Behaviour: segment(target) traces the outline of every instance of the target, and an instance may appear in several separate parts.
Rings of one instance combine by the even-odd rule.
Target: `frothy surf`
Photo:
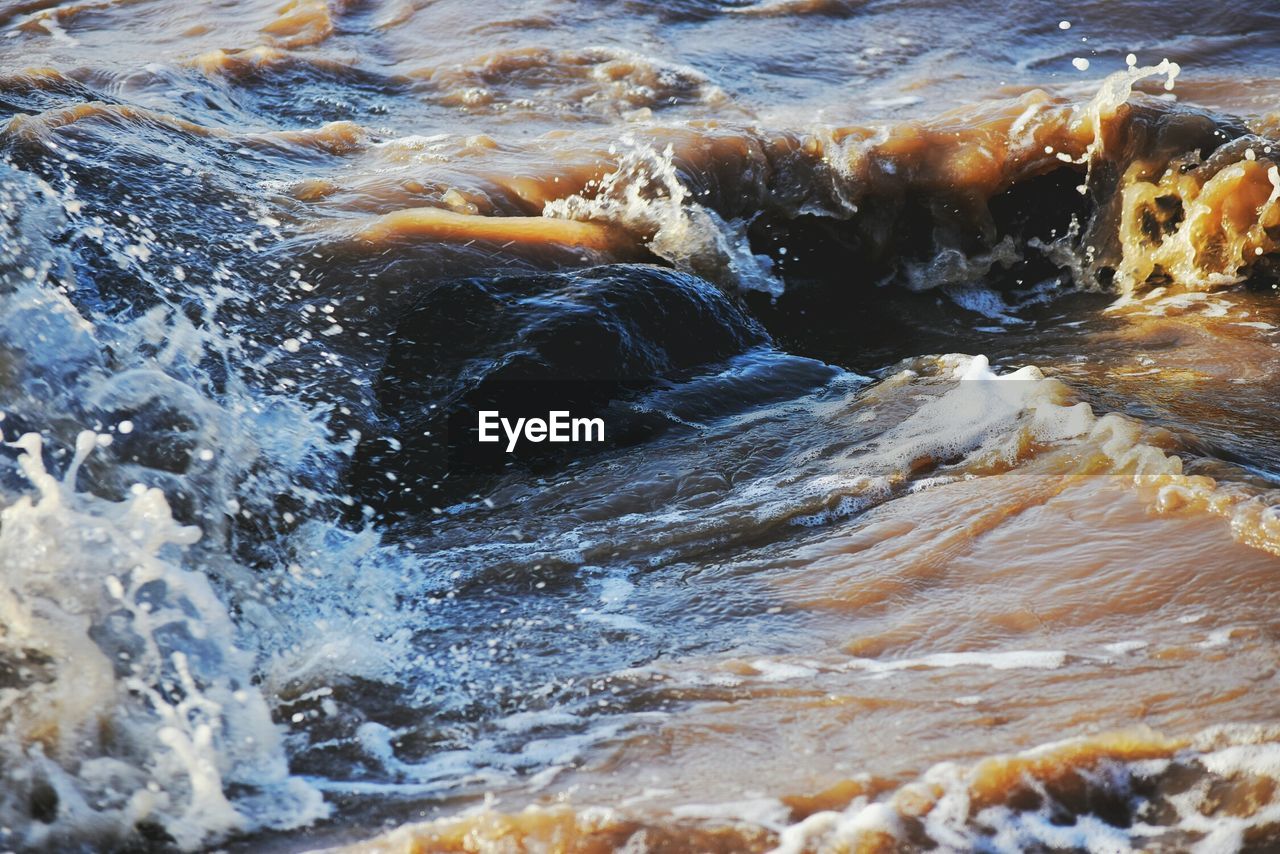
[[[455,3],[21,4],[0,11],[0,498],[0,843],[19,850],[355,847],[359,850],[1263,850],[1280,843],[1272,680],[1278,475],[1274,279],[1280,199],[1273,82],[1237,70],[1258,57],[1184,8],[1149,24],[1151,65],[1132,57],[1129,3],[1060,26],[1057,9],[993,13],[953,27],[943,9],[824,2],[698,3],[533,5],[516,13]],[[476,412],[518,394],[539,404],[558,395],[607,423],[608,442],[482,459],[466,443]],[[999,49],[980,63],[955,46],[983,43]]]

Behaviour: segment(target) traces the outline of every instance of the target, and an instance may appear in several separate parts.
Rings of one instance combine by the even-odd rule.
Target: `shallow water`
[[[1275,715],[1280,545],[1277,258],[1280,254],[1280,61],[1275,10],[1144,3],[948,3],[809,0],[484,4],[415,0],[178,3],[171,0],[0,3],[0,777],[0,843],[19,850],[557,850],[562,851],[1271,850],[1280,844],[1280,722]],[[479,411],[536,416],[556,407],[604,419],[604,443],[495,448],[475,441]]]

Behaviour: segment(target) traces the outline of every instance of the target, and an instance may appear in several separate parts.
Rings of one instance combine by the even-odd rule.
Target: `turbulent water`
[[[1280,302],[1280,10],[1259,4],[888,0],[533,0],[511,3],[446,0],[9,0],[0,6],[0,848],[22,850],[555,851],[1280,850]],[[501,448],[476,441],[480,411],[535,415],[557,408],[603,419],[605,442]]]

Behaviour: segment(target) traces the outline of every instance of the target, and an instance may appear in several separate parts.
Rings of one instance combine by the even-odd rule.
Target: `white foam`
[[[786,681],[794,679],[810,678],[818,674],[818,669],[793,663],[781,662],[761,658],[751,661],[752,668],[758,672],[762,680],[768,682]]]
[[[678,818],[691,818],[715,820],[731,820],[742,821],[765,827],[785,827],[790,810],[775,798],[757,797],[743,800],[711,804],[692,803],[679,805],[672,808],[672,815]]]
[[[993,371],[986,356],[947,355],[941,358],[941,364],[958,383],[938,397],[928,399],[896,426],[885,432],[877,444],[879,452],[905,468],[921,457],[948,458],[982,451],[1012,459],[1019,452],[1022,435],[1020,426],[1043,442],[1059,441],[1084,435],[1096,420],[1087,404],[1061,405],[1054,399],[1061,386],[1046,380],[1037,368],[1027,366],[1000,376]]]
[[[745,233],[745,223],[728,222],[712,210],[698,204],[680,178],[670,145],[660,151],[625,134],[616,168],[583,193],[547,202],[542,215],[555,218],[616,223],[638,232],[651,234],[648,248],[677,267],[722,283],[776,295],[782,294],[783,284],[772,272],[772,261],[766,256],[753,254]]]
[[[1104,649],[1109,653],[1117,655],[1122,655],[1149,647],[1149,642],[1141,640],[1129,640],[1105,644]]]
[[[846,668],[862,670],[878,674],[895,672],[904,670],[967,667],[983,667],[998,670],[1025,669],[1058,669],[1066,663],[1067,654],[1060,650],[1020,650],[1022,651],[937,653],[916,658],[885,660],[857,658],[847,663]]]
[[[317,791],[289,775],[282,741],[263,696],[251,687],[251,658],[238,648],[236,629],[206,576],[181,569],[170,557],[199,540],[200,530],[175,523],[163,494],[157,489],[138,488],[116,503],[71,490],[75,469],[97,445],[94,434],[84,432],[66,483],[49,475],[41,458],[42,437],[30,432],[13,444],[23,452],[17,461],[36,490],[0,510],[0,563],[6,567],[0,587],[0,620],[5,626],[4,650],[46,657],[54,664],[49,681],[33,683],[10,697],[5,740],[0,742],[13,799],[0,796],[3,824],[19,830],[24,845],[33,847],[86,832],[125,835],[139,820],[157,822],[185,849],[229,832],[268,823],[304,824],[328,813]],[[58,817],[51,825],[28,820],[23,793],[38,780],[58,791]],[[39,731],[57,732],[56,762],[28,740]],[[223,791],[233,783],[251,792],[233,802]],[[105,725],[115,732],[109,743],[100,740]]]
[[[1205,640],[1196,645],[1201,648],[1216,648],[1225,646],[1229,644],[1235,631],[1235,627],[1226,627],[1212,631]]]

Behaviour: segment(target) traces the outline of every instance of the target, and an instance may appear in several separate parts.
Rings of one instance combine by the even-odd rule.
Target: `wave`
[[[343,120],[315,129],[238,134],[143,107],[96,101],[52,106],[46,93],[39,114],[11,118],[6,134],[32,145],[71,123],[131,134],[159,124],[179,134],[217,138],[255,148],[272,143],[296,146],[299,160],[313,147],[339,159],[295,183],[298,202],[286,217],[310,221],[305,228],[345,241],[356,232],[374,249],[428,239],[446,246],[478,241],[491,247],[512,243],[550,248],[545,267],[563,266],[554,247],[584,245],[599,251],[593,262],[653,257],[731,288],[781,295],[786,280],[814,278],[818,269],[837,262],[856,266],[870,283],[896,282],[914,290],[1065,276],[1086,290],[1112,289],[1127,297],[1160,285],[1200,292],[1271,274],[1279,179],[1269,139],[1241,122],[1132,91],[1152,76],[1177,77],[1177,65],[1165,63],[1112,74],[1091,101],[1075,102],[1039,91],[922,121],[879,127],[837,127],[801,132],[739,127],[635,127],[619,140],[584,132],[550,158],[535,144],[504,142],[483,136],[396,137]],[[295,68],[295,60],[265,54],[245,67]],[[211,58],[222,74],[248,73]],[[351,85],[379,89],[383,84],[359,79]]]
[[[1054,743],[1016,754],[990,757],[972,765],[938,764],[915,781],[898,787],[872,779],[850,780],[816,796],[789,797],[771,804],[740,805],[721,818],[655,820],[629,816],[624,808],[532,807],[510,816],[483,809],[471,815],[406,826],[356,846],[328,851],[499,851],[514,843],[524,847],[551,846],[570,852],[623,849],[778,852],[882,852],[931,849],[1062,850],[1094,853],[1137,850],[1262,850],[1275,843],[1280,827],[1280,804],[1276,800],[1278,744],[1275,730],[1262,727],[1217,727],[1187,739],[1171,739],[1143,728]],[[758,827],[758,815],[772,811],[777,817]]]
[[[854,307],[983,283],[967,302],[1014,326],[1003,298],[1056,278],[1125,298],[1109,319],[1186,309],[1192,295],[1270,274],[1280,189],[1266,129],[1133,90],[1145,80],[1177,76],[1174,63],[1118,72],[1091,101],[1033,91],[913,123],[775,130],[747,120],[656,124],[669,97],[720,104],[709,78],[619,51],[511,51],[422,77],[361,75],[303,50],[338,37],[347,8],[292,2],[267,29],[278,48],[213,54],[156,75],[191,75],[190,94],[222,91],[230,100],[175,99],[172,109],[132,103],[110,78],[35,70],[5,77],[0,222],[0,382],[5,390],[0,607],[0,767],[6,844],[29,849],[100,842],[197,848],[240,834],[295,828],[328,814],[321,793],[466,797],[562,769],[698,700],[749,699],[823,677],[907,679],[940,671],[1061,671],[1081,657],[1075,650],[963,642],[917,650],[875,621],[900,602],[944,587],[954,562],[1043,507],[1067,522],[1121,493],[1117,538],[1175,531],[1194,547],[1280,555],[1280,528],[1267,478],[1221,461],[1211,477],[1193,465],[1189,442],[1085,401],[1071,382],[961,354],[892,360],[872,377],[796,355],[750,311],[820,292],[804,324],[855,339],[871,324],[825,296],[851,292]],[[1272,840],[1271,771],[1232,761],[1270,755],[1273,737],[1234,730],[1183,742],[1132,732],[928,773],[917,785],[843,787],[798,807],[774,797],[754,825],[710,826],[688,810],[628,819],[620,811],[559,808],[458,818],[403,830],[386,845],[460,845],[511,837],[586,846],[644,838],[673,846],[1162,845]],[[267,131],[212,119],[225,103],[262,118],[277,108],[262,87],[349,87],[393,100],[491,87],[478,112],[516,102],[543,82],[568,100],[583,91],[631,114],[625,135],[584,124],[534,141],[484,133],[396,134],[371,117]],[[502,382],[544,385],[567,375],[579,382],[569,397],[613,413],[621,433],[598,457],[460,461],[445,447]],[[779,636],[771,610],[797,628],[831,611],[870,621],[823,661],[731,648]],[[994,611],[991,624],[1022,631],[1034,618]],[[881,561],[878,575],[852,572],[849,555]],[[710,623],[669,619],[680,604]],[[1096,566],[1071,564],[1085,579],[1108,580]],[[1236,694],[1223,715],[1251,711]]]
[[[572,50],[529,48],[495,51],[462,63],[431,68],[409,74],[418,86],[443,104],[465,109],[469,113],[479,111],[505,112],[518,115],[548,112],[559,118],[591,116],[638,121],[675,106],[699,105],[721,114],[733,111],[729,96],[694,69],[656,60],[616,47],[595,46]]]

